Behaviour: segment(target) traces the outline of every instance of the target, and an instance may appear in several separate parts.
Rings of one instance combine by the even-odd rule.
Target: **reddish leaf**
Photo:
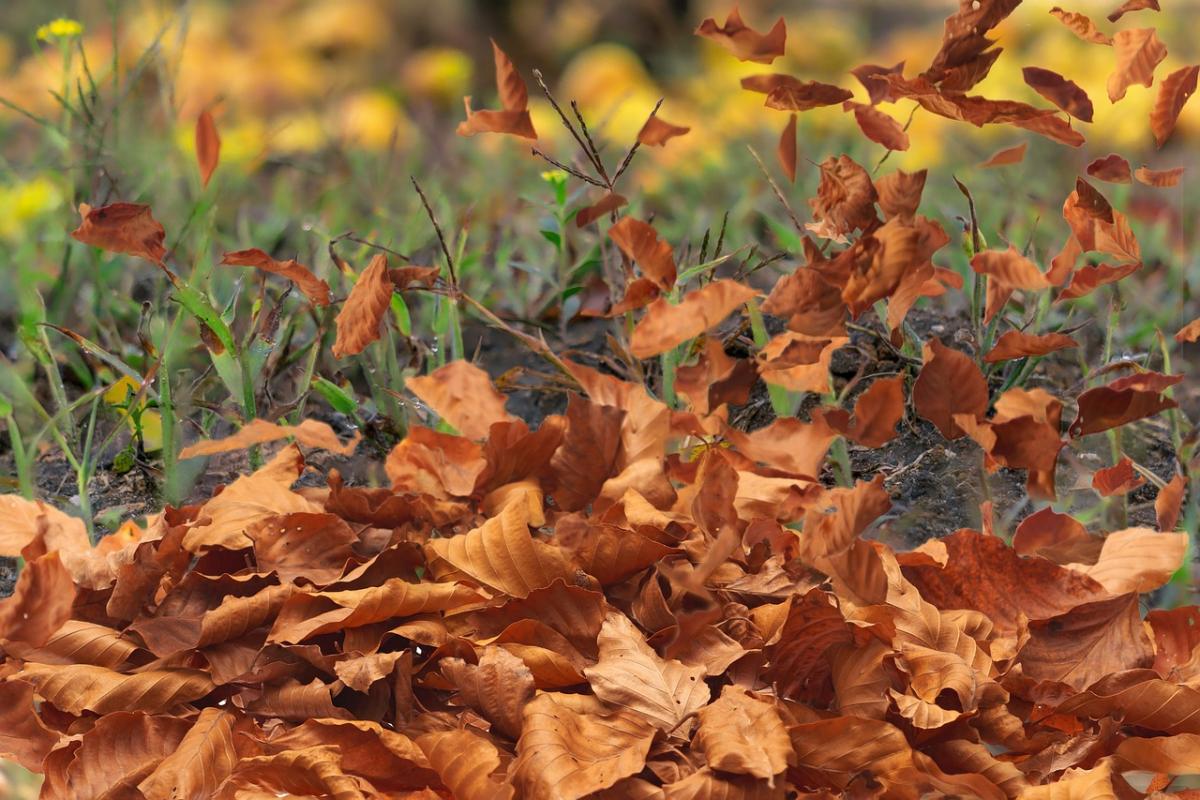
[[[789,116],[789,120],[782,131],[777,150],[777,154],[781,165],[790,182],[794,183],[796,175],[797,163],[797,135],[796,131],[797,115],[794,113]]]
[[[1176,474],[1164,488],[1160,490],[1155,500],[1155,509],[1158,527],[1160,531],[1172,531],[1176,529],[1179,519],[1182,505],[1188,486],[1185,476]]]
[[[332,350],[334,357],[340,358],[361,353],[369,344],[380,338],[380,327],[390,304],[393,288],[388,272],[386,255],[380,254],[373,258],[369,265],[359,276],[336,319],[337,334]]]
[[[903,375],[876,379],[866,391],[861,394],[855,404],[853,424],[844,424],[842,420],[835,420],[833,414],[826,416],[830,423],[838,432],[863,447],[878,448],[895,438],[897,425],[904,417],[905,404]]]
[[[1116,65],[1108,80],[1107,88],[1109,99],[1114,103],[1124,97],[1129,86],[1136,84],[1148,87],[1152,85],[1154,71],[1157,66],[1167,55],[1167,49],[1158,38],[1154,28],[1121,30],[1115,34],[1113,44],[1116,55]]]
[[[155,220],[148,205],[120,202],[96,208],[80,203],[81,225],[70,235],[78,241],[112,252],[132,255],[144,258],[161,267],[166,253],[164,245],[165,232],[161,225]]]
[[[1027,150],[1028,145],[1027,141],[1012,147],[1002,149],[994,153],[985,161],[980,164],[980,168],[991,168],[1019,163],[1023,160]]]
[[[1146,185],[1161,188],[1172,187],[1178,185],[1185,168],[1179,167],[1163,170],[1153,170],[1143,166],[1134,171],[1134,177],[1140,182]]]
[[[1135,471],[1131,459],[1123,457],[1116,465],[1098,470],[1093,474],[1092,483],[1093,488],[1102,496],[1106,497],[1127,494],[1145,483],[1145,479]]]
[[[634,329],[631,339],[631,352],[635,357],[643,359],[660,354],[714,327],[738,308],[757,295],[755,290],[729,279],[720,279],[687,294],[677,306],[660,297],[648,306],[646,313]]]
[[[248,266],[285,277],[292,281],[314,305],[325,306],[330,303],[330,290],[328,284],[314,275],[309,268],[292,259],[285,261],[278,261],[259,249],[254,248],[246,250],[227,252],[222,256],[221,265]]]
[[[669,243],[659,238],[652,225],[630,217],[624,217],[609,229],[608,234],[628,258],[637,263],[643,274],[662,290],[668,291],[674,286],[677,272],[672,249]]]
[[[1157,146],[1161,148],[1169,138],[1173,132],[1182,109],[1195,91],[1200,73],[1200,64],[1178,69],[1166,77],[1162,82],[1150,115],[1151,127]]]
[[[936,337],[926,341],[923,351],[924,363],[911,392],[914,408],[918,415],[934,424],[946,439],[957,439],[966,433],[954,422],[954,415],[964,414],[981,417],[988,407],[989,393],[986,381],[975,362],[964,354],[945,346]]]
[[[1023,72],[1024,81],[1039,94],[1072,116],[1084,122],[1091,122],[1094,114],[1093,104],[1084,91],[1075,83],[1052,71],[1036,67],[1024,67]]]
[[[623,196],[614,192],[607,192],[594,204],[581,209],[576,213],[575,222],[577,227],[582,228],[623,206],[627,204],[627,199]]]
[[[728,14],[724,26],[718,26],[714,18],[706,18],[696,29],[695,34],[716,42],[731,52],[740,60],[769,64],[784,53],[786,37],[786,26],[782,16],[766,34],[761,34],[745,25],[739,11],[736,7]]]
[[[195,129],[195,146],[197,161],[201,176],[202,186],[207,187],[210,180],[219,163],[221,141],[210,109],[205,109],[198,116]]]
[[[1130,183],[1132,179],[1130,164],[1126,159],[1116,154],[1111,154],[1104,157],[1095,159],[1086,168],[1087,174],[1100,180],[1115,183]]]
[[[407,388],[438,414],[441,419],[454,427],[457,432],[469,439],[485,440],[494,424],[513,420],[505,408],[507,400],[495,387],[491,379],[484,370],[466,361],[460,359],[447,363],[428,375],[409,378]]]
[[[641,144],[651,146],[664,146],[668,140],[685,134],[691,131],[690,127],[674,125],[660,118],[656,114],[652,114],[647,120],[637,135],[637,141]]]
[[[872,106],[853,103],[846,103],[847,110],[853,110],[858,127],[868,139],[882,145],[888,150],[903,151],[909,149],[909,137],[899,122],[892,117],[879,111]]]
[[[1171,387],[1183,380],[1183,376],[1146,372],[1118,379],[1107,385],[1088,390],[1078,397],[1078,414],[1069,431],[1073,438],[1100,432],[1160,413],[1161,411],[1177,407],[1178,403],[1162,394]]]
[[[491,132],[508,134],[530,139],[537,138],[528,110],[528,98],[527,89],[524,81],[504,51],[492,40],[497,86],[503,110],[472,110],[470,97],[464,98],[467,119],[458,125],[457,134],[461,136],[472,136],[479,133]]]
[[[1082,40],[1097,44],[1112,45],[1113,39],[1099,31],[1091,19],[1080,13],[1066,11],[1056,6],[1051,9],[1050,13],[1056,17]]]
[[[1139,10],[1150,9],[1158,12],[1160,8],[1158,0],[1126,0],[1119,7],[1108,15],[1107,18],[1110,22],[1116,22],[1123,16],[1128,13]]]
[[[1025,357],[1045,355],[1049,353],[1078,346],[1078,342],[1066,334],[1054,333],[1042,335],[1032,335],[1017,331],[1008,331],[998,339],[992,349],[984,357],[985,363],[993,363]]]

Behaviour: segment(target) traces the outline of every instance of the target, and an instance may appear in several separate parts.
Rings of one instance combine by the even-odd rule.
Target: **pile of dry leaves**
[[[238,479],[201,505],[169,509],[143,529],[131,523],[91,548],[78,519],[7,496],[0,548],[28,559],[14,596],[0,605],[0,750],[46,775],[44,798],[385,797],[529,798],[629,797],[1142,797],[1123,777],[1131,771],[1159,773],[1155,786],[1200,767],[1200,614],[1195,607],[1141,614],[1139,595],[1161,586],[1186,557],[1187,534],[1136,528],[1094,537],[1070,517],[1043,510],[1022,522],[1011,546],[988,531],[963,530],[903,554],[860,537],[890,506],[880,480],[828,489],[811,477],[833,435],[824,421],[782,420],[757,433],[711,430],[720,417],[671,411],[636,385],[572,365],[585,393],[535,431],[509,416],[484,372],[454,361],[412,388],[463,436],[417,427],[386,459],[391,489],[351,488],[331,473],[328,488],[291,488],[306,468],[300,445],[287,444],[261,470]],[[313,422],[288,431],[306,445],[339,446],[332,432]],[[861,406],[849,436],[888,436]],[[956,414],[954,424],[1001,433],[1014,424]],[[246,436],[206,447],[243,446]],[[933,366],[954,351],[934,350]]]
[[[1057,459],[1068,442],[1173,409],[1175,376],[1124,363],[1127,374],[1065,400],[1037,387],[994,392],[981,366],[1077,346],[1064,331],[1031,332],[1005,310],[1046,290],[1065,302],[1140,270],[1141,252],[1127,219],[1081,176],[1064,203],[1065,243],[1044,269],[1015,248],[985,249],[971,219],[971,268],[986,305],[983,322],[1004,321],[994,347],[977,358],[931,337],[898,373],[873,378],[851,408],[826,405],[747,434],[728,421],[758,379],[792,391],[828,394],[832,353],[848,344],[847,321],[881,308],[881,341],[904,347],[903,319],[918,298],[961,288],[962,277],[932,260],[951,239],[939,222],[918,214],[926,173],[873,176],[847,156],[826,159],[804,238],[804,262],[776,284],[761,307],[787,326],[747,358],[712,332],[728,316],[756,308],[758,293],[734,276],[691,283],[650,224],[628,217],[598,154],[582,145],[606,193],[581,215],[580,227],[610,222],[624,280],[594,314],[636,318],[619,354],[629,365],[697,340],[676,373],[677,408],[634,384],[542,351],[580,391],[535,430],[513,417],[483,369],[456,360],[406,386],[441,423],[412,429],[386,458],[387,488],[350,487],[332,472],[321,488],[298,488],[308,448],[351,451],[324,423],[249,423],[230,439],[194,444],[182,457],[295,440],[199,505],[172,508],[90,545],[82,522],[41,504],[0,496],[0,553],[26,559],[14,596],[0,603],[0,752],[45,775],[44,798],[544,798],[1165,798],[1174,776],[1200,772],[1200,610],[1142,611],[1140,596],[1165,584],[1187,558],[1188,535],[1177,531],[1187,464],[1156,495],[1157,526],[1098,533],[1048,507],[1022,520],[1010,544],[985,523],[900,554],[862,534],[886,524],[890,501],[880,478],[837,489],[822,481],[828,451],[839,437],[871,449],[887,444],[911,411],[950,438],[977,441],[987,470],[1025,470],[1029,495],[1053,500]],[[902,100],[970,124],[1011,124],[1077,147],[1084,140],[1058,111],[968,95],[1000,53],[985,34],[1016,8],[1017,0],[974,0],[947,21],[945,45],[925,72],[905,79],[901,67],[856,70],[874,104]],[[464,302],[447,250],[448,279],[432,268],[375,261],[360,274],[338,317],[334,357],[357,354],[377,339],[392,292],[424,288]],[[186,279],[167,269],[163,230],[145,206],[123,203],[85,209],[76,239],[155,262],[181,291]],[[1117,53],[1111,100],[1132,83],[1148,84],[1166,53],[1149,28],[1102,34],[1085,17],[1054,9],[1071,30]],[[524,81],[497,47],[501,110],[471,110],[460,132],[533,135]],[[845,90],[780,74],[746,79],[772,108],[795,112],[849,100]],[[785,48],[784,26],[756,34],[736,13],[699,29],[746,60],[769,64]],[[303,265],[246,249],[223,259],[292,280],[315,305],[331,304],[330,288]],[[1196,67],[1168,77],[1151,126],[1161,142],[1196,84]],[[908,146],[906,131],[874,105],[846,103],[867,136],[897,150]],[[1064,78],[1029,72],[1030,84],[1077,119],[1091,116]],[[1128,458],[1093,475],[1101,495],[1126,494],[1142,481]],[[1129,165],[1114,154],[1087,169],[1102,180],[1128,181]],[[682,130],[651,117],[641,143],[660,144]],[[794,117],[779,148],[786,172],[796,168]]]

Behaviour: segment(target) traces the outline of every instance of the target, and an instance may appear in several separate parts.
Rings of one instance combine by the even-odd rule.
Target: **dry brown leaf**
[[[663,147],[671,139],[688,133],[692,128],[685,126],[677,126],[662,119],[653,113],[647,120],[637,135],[637,142],[643,145]]]
[[[467,119],[459,124],[456,131],[459,136],[471,136],[486,132],[503,133],[530,139],[538,138],[528,111],[528,95],[525,83],[507,55],[495,42],[491,40],[495,65],[496,81],[502,110],[472,110],[470,97],[464,97]]]
[[[306,447],[325,450],[344,456],[352,455],[361,439],[361,433],[356,431],[354,437],[344,445],[328,424],[314,419],[306,419],[297,425],[281,425],[257,418],[248,422],[236,433],[222,439],[214,439],[195,443],[180,450],[179,459],[186,459],[249,449],[254,446],[289,438]]]
[[[977,365],[965,354],[947,347],[935,337],[925,342],[923,351],[924,363],[913,386],[912,393],[913,407],[917,414],[935,425],[945,438],[954,439],[966,434],[954,420],[955,415],[965,414],[981,417],[987,408],[989,397],[987,383]]]
[[[1113,39],[1099,31],[1091,19],[1081,13],[1065,11],[1062,8],[1055,6],[1049,12],[1057,18],[1082,40],[1093,43],[1105,45],[1113,45]]]
[[[1125,97],[1128,87],[1135,84],[1147,87],[1152,86],[1154,70],[1167,55],[1167,48],[1158,38],[1154,28],[1121,30],[1113,36],[1113,44],[1116,56],[1116,64],[1113,72],[1108,79],[1107,90],[1110,101],[1115,102]]]
[[[1200,77],[1200,65],[1192,65],[1175,70],[1162,81],[1150,115],[1151,129],[1155,137],[1156,144],[1160,149],[1170,137],[1173,132],[1180,113],[1196,89],[1198,77]]]
[[[652,281],[661,290],[668,291],[674,287],[676,276],[676,268],[673,252],[669,243],[660,239],[652,226],[631,217],[624,217],[609,229],[608,234],[627,257],[636,262],[642,273]]]
[[[784,771],[792,754],[792,745],[782,720],[772,702],[754,696],[741,687],[726,686],[717,700],[698,711],[700,723],[696,733],[695,744],[704,754],[705,760],[714,770],[766,779],[772,787],[775,783],[775,777]]]
[[[999,150],[994,153],[986,160],[979,165],[982,168],[991,168],[1019,163],[1024,159],[1028,146],[1027,141],[1020,144]]]
[[[336,318],[337,335],[332,350],[334,357],[341,358],[360,353],[371,343],[380,338],[380,326],[389,307],[394,286],[389,277],[386,255],[380,254],[375,256],[359,277]]]
[[[434,411],[442,420],[455,428],[457,432],[469,439],[486,440],[493,423],[509,422],[513,419],[505,409],[506,399],[495,387],[487,372],[462,359],[449,362],[428,375],[410,378],[406,383],[407,388]]]
[[[81,224],[70,235],[75,239],[86,244],[111,252],[139,256],[163,268],[166,251],[164,246],[165,230],[154,218],[148,205],[124,202],[119,202],[96,208],[80,203]]]
[[[330,302],[330,289],[325,281],[316,277],[309,268],[292,259],[281,261],[274,259],[261,249],[253,248],[244,250],[224,253],[220,263],[224,265],[247,266],[288,278],[305,294],[314,305],[327,306]]]
[[[786,26],[782,17],[778,19],[771,29],[765,34],[761,34],[747,26],[742,19],[739,11],[736,7],[730,11],[724,24],[719,26],[713,18],[706,18],[696,29],[695,34],[718,43],[736,56],[738,60],[769,64],[784,53],[786,38]]]
[[[1114,153],[1104,157],[1096,159],[1089,163],[1086,169],[1087,174],[1100,180],[1115,183],[1130,183],[1132,179],[1132,174],[1129,162],[1119,155]]]
[[[1084,90],[1075,83],[1052,71],[1037,67],[1024,67],[1023,72],[1024,82],[1036,91],[1039,95],[1053,103],[1068,114],[1084,122],[1092,122],[1094,111],[1092,102]]]
[[[1106,17],[1111,22],[1117,22],[1121,17],[1130,12],[1147,9],[1151,9],[1156,11],[1160,11],[1159,0],[1126,0],[1121,5]]]
[[[638,322],[632,334],[630,351],[637,358],[644,359],[663,353],[713,328],[733,312],[758,294],[755,290],[730,279],[719,279],[687,294],[677,306],[660,297],[648,306],[645,316]]]
[[[1143,166],[1134,171],[1134,177],[1140,182],[1146,185],[1159,188],[1164,188],[1177,186],[1185,170],[1184,166],[1162,170],[1153,170]]]
[[[1053,333],[1041,335],[1027,334],[1020,331],[1008,331],[998,338],[993,347],[984,357],[985,363],[994,363],[1019,358],[1044,355],[1065,349],[1078,347],[1078,342],[1071,337],[1060,333]]]
[[[795,182],[797,166],[797,134],[796,129],[797,115],[792,113],[781,134],[777,148],[777,155],[786,176],[791,183]]]
[[[680,727],[684,720],[708,703],[710,692],[704,679],[704,667],[689,667],[676,660],[663,660],[647,644],[643,635],[624,614],[611,612],[606,616],[598,637],[599,661],[583,671],[595,694],[611,706],[636,713],[660,730],[666,732],[685,733],[686,726]]]
[[[210,109],[205,109],[198,115],[194,136],[197,162],[200,172],[202,185],[206,188],[219,163],[221,140]]]
[[[528,800],[576,800],[613,786],[621,779],[634,775],[642,770],[657,730],[649,721],[636,712],[625,709],[613,709],[588,695],[542,693],[525,707],[523,730],[512,771],[514,782]]]

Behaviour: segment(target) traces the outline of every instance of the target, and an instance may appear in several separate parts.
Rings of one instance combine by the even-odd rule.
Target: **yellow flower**
[[[83,32],[83,26],[77,20],[61,17],[39,27],[36,34],[39,41],[65,40],[81,36]]]
[[[47,177],[40,176],[6,187],[0,186],[0,238],[14,239],[26,232],[29,224],[61,206],[62,202],[62,194],[57,185]]]
[[[140,422],[144,447],[147,452],[154,452],[162,449],[162,420],[159,412],[145,408],[145,400],[140,405],[141,411]],[[103,396],[104,403],[114,406],[124,406],[130,402],[140,387],[130,376],[123,376],[106,390]],[[119,414],[125,419],[131,430],[135,430],[135,423],[128,409],[122,408]]]
[[[453,48],[440,47],[422,50],[412,55],[403,66],[402,82],[405,89],[413,95],[424,97],[446,104],[459,103],[462,95],[467,94],[473,71],[472,61],[464,52]]]

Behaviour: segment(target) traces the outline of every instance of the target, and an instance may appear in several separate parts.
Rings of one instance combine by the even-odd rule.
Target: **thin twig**
[[[598,149],[591,135],[585,120],[579,109],[577,102],[571,99],[570,105],[577,120],[579,122],[580,128],[590,150],[593,163],[598,168],[601,178],[611,187],[612,183],[606,171]]]
[[[627,153],[616,173],[613,179],[613,184],[622,176],[630,164],[634,156],[642,144],[640,140],[635,142]],[[653,118],[663,103],[665,98],[660,97],[647,119]]]
[[[590,184],[601,188],[608,189],[609,187],[605,184],[580,171],[557,160],[536,148],[531,148],[531,153],[543,159],[554,166],[568,173],[573,176]]]
[[[776,196],[785,209],[791,220],[794,226],[802,236],[808,233],[797,217],[779,186],[770,175],[759,155],[752,146],[748,144],[747,147]]]
[[[458,283],[454,259],[449,250],[441,228],[427,198],[415,176],[410,176],[416,190],[421,199],[428,216],[434,228],[442,250],[447,261],[448,269],[450,274],[452,295],[458,295]]]
[[[603,174],[603,168],[593,156],[587,144],[575,127],[570,121],[546,84],[540,70],[534,69],[533,74],[543,92],[565,126],[589,160],[597,170],[598,174]]]
[[[335,244],[341,241],[351,241],[362,245],[388,253],[406,262],[411,261],[409,256],[396,250],[369,240],[358,237],[347,231],[331,240],[331,244]]]
[[[544,339],[534,337],[511,326],[484,305],[469,295],[462,293],[460,296],[483,317],[486,322],[494,327],[507,333],[523,343],[557,369],[576,387],[580,384],[567,366],[551,349]]]

